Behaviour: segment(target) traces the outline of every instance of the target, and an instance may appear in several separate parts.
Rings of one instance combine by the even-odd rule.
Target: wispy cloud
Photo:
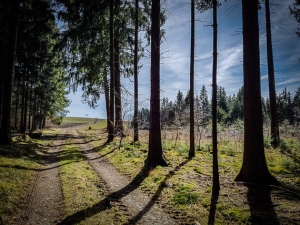
[[[161,97],[168,97],[173,102],[179,89],[185,94],[189,87],[190,27],[190,6],[189,2],[180,0],[166,1],[161,7],[166,10],[168,17],[166,23],[163,28],[166,30],[166,40],[163,41],[161,48],[162,57],[161,60]],[[232,0],[223,3],[218,10],[219,25],[218,34],[218,85],[223,86],[228,94],[236,93],[243,84],[243,56],[242,33],[241,0]],[[288,6],[293,4],[295,0],[275,0],[271,8],[274,57],[276,87],[279,92],[285,87],[293,93],[300,85],[300,64],[298,60],[300,56],[300,39],[295,33],[297,30],[298,26],[293,17],[289,15],[289,11]],[[195,58],[196,56],[195,69],[195,90],[199,91],[202,85],[206,85],[210,94],[210,89],[212,69],[212,30],[211,26],[212,16],[212,11],[208,11],[202,14],[197,14],[196,29]],[[262,93],[265,98],[268,94],[268,85],[266,59],[266,48],[264,16],[264,9],[259,11],[260,17],[261,71]],[[147,105],[150,97],[150,58],[140,60],[144,65],[139,74],[139,93],[140,101]],[[78,107],[85,108],[87,113],[90,114],[87,106],[79,106],[75,105],[69,109],[72,115],[85,113],[78,110]],[[105,112],[104,98],[102,98],[96,111],[99,117],[103,115],[102,108]],[[132,91],[133,83],[124,80],[128,89]],[[81,99],[79,94],[77,98]]]

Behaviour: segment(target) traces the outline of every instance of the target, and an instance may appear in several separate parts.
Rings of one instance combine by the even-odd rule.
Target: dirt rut
[[[94,169],[98,174],[105,182],[109,188],[111,193],[108,197],[112,201],[121,201],[123,205],[125,205],[130,216],[129,224],[159,224],[161,225],[166,224],[170,225],[177,224],[169,215],[165,213],[158,203],[157,200],[159,196],[149,196],[141,190],[140,185],[141,181],[137,176],[135,180],[130,181],[127,177],[118,173],[114,167],[96,152],[91,150],[89,146],[85,143],[83,139],[76,139],[76,144],[78,144],[81,150]],[[75,137],[79,136],[78,132],[74,129],[72,129],[72,133]]]
[[[27,197],[28,206],[26,211],[23,213],[22,218],[21,224],[32,225],[42,224],[44,225],[57,224],[62,218],[61,212],[62,200],[63,199],[62,194],[59,175],[59,155],[63,141],[64,140],[58,139],[53,142],[50,148],[41,155],[40,166],[38,173],[37,173],[30,191]],[[65,131],[64,128],[59,136],[63,136]]]

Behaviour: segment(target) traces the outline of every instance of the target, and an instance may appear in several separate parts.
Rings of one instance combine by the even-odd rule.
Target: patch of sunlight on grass
[[[0,146],[0,218],[2,218],[4,224],[13,224],[13,222],[21,211],[24,209],[25,205],[24,199],[30,187],[30,183],[34,173],[38,169],[39,165],[36,161],[36,151],[40,146],[33,141],[29,143],[24,142],[21,144],[15,141],[11,147],[5,146]]]

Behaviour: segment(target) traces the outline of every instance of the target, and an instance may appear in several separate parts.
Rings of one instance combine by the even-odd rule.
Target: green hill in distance
[[[96,118],[92,118],[76,117],[65,117],[64,116],[63,121],[61,125],[63,127],[71,127],[79,125],[90,124],[97,123],[103,121],[103,119]]]

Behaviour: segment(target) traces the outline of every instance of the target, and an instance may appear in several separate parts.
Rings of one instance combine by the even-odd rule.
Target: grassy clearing
[[[61,165],[60,170],[60,175],[64,199],[64,213],[66,216],[71,216],[78,212],[83,212],[83,213],[87,219],[83,219],[79,224],[123,224],[126,222],[126,218],[116,207],[105,204],[99,204],[107,195],[104,184],[99,179],[87,161],[85,161],[78,147],[69,140],[64,146],[60,161]],[[87,213],[94,213],[88,216]]]
[[[62,124],[84,124],[97,122],[101,120],[102,119],[95,118],[91,118],[75,117],[64,117],[63,120]]]
[[[31,140],[28,136],[24,136],[24,138],[14,138],[12,146],[0,146],[0,224],[18,224],[17,219],[22,211],[25,207],[25,203],[24,201],[30,187],[30,184],[34,174],[39,167],[39,165],[37,161],[38,157],[38,151],[42,149],[42,147],[39,140]]]
[[[288,150],[266,148],[266,156],[269,168],[278,180],[284,184],[282,188],[273,187],[270,193],[266,192],[261,198],[256,195],[261,191],[255,191],[251,188],[233,181],[241,167],[243,144],[238,138],[232,141],[228,137],[220,139],[218,146],[219,152],[219,166],[221,186],[220,194],[217,199],[212,198],[211,191],[212,157],[210,140],[201,140],[196,156],[191,160],[187,158],[188,152],[187,140],[183,137],[176,140],[167,139],[173,135],[163,132],[163,142],[164,154],[168,161],[168,167],[158,167],[152,170],[140,185],[146,191],[155,195],[159,195],[159,202],[176,220],[186,224],[193,224],[197,223],[204,224],[213,222],[217,224],[252,224],[258,218],[265,224],[273,224],[279,221],[284,224],[295,223],[300,223],[300,212],[297,206],[300,202],[299,163],[299,140],[292,144],[288,141]],[[144,161],[147,156],[147,134],[144,130],[140,132],[140,142],[133,145],[131,135],[122,140],[121,146],[118,139],[109,144],[105,144],[107,134],[102,130],[81,128],[80,132],[91,139],[90,144],[97,148],[100,154],[105,155],[119,171],[133,178],[138,174],[144,165]],[[268,206],[260,207],[251,204],[252,201],[260,201],[265,198],[264,203]]]

